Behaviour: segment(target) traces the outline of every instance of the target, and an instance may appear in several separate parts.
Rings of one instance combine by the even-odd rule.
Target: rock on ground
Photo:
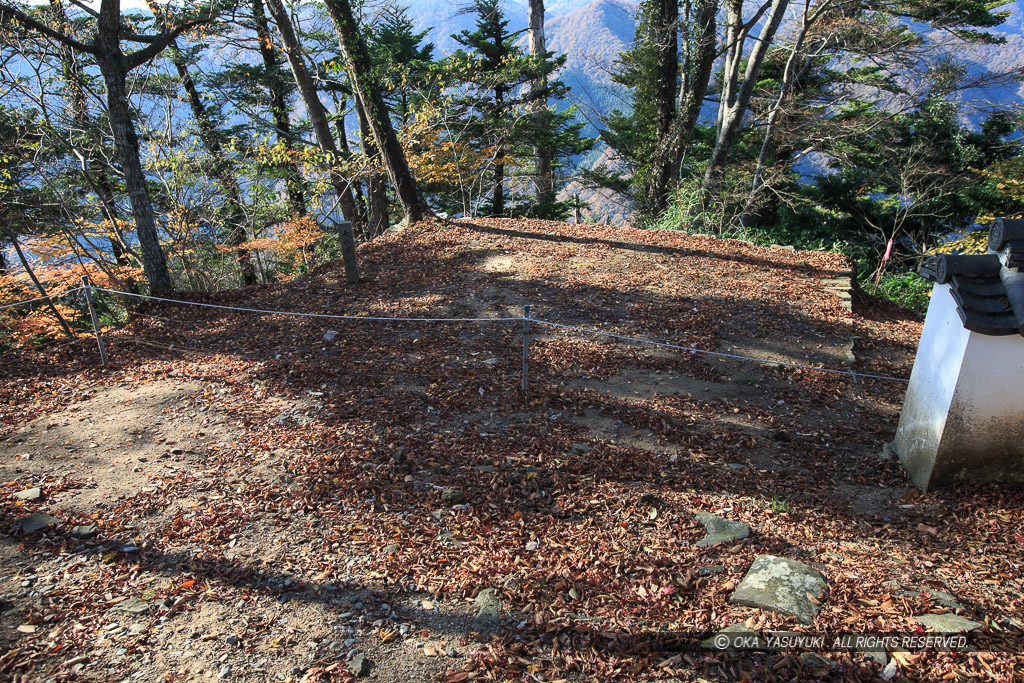
[[[960,633],[969,632],[982,627],[981,623],[967,619],[952,613],[944,614],[927,614],[915,616],[914,619],[923,625],[932,629],[936,632],[943,633]]]
[[[695,544],[698,547],[709,547],[723,543],[744,539],[749,537],[751,529],[747,524],[722,518],[706,512],[696,514],[696,519],[703,524],[707,532],[707,536]]]
[[[474,601],[479,609],[474,620],[477,624],[488,626],[497,625],[500,620],[500,603],[498,599],[496,589],[492,588],[487,588],[479,592]]]
[[[38,512],[23,518],[18,521],[19,526],[24,533],[32,533],[50,528],[56,525],[60,521],[47,513]]]
[[[807,624],[811,624],[818,609],[817,602],[827,583],[823,574],[812,567],[794,560],[768,555],[761,555],[756,558],[735,592],[730,598],[730,603],[767,610],[796,618]]]

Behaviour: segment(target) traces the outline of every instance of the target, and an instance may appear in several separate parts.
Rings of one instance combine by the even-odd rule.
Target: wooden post
[[[99,321],[96,312],[92,296],[92,288],[87,276],[83,276],[82,279],[84,290],[99,351],[102,366],[107,368],[107,358],[103,341],[101,335],[101,330]]]
[[[528,370],[530,319],[530,304],[525,304],[523,312],[522,345],[522,391],[525,397],[528,389]]]
[[[351,283],[359,282],[360,276],[356,254],[356,248],[352,223],[351,221],[344,220],[337,223],[337,228],[340,245],[342,251],[346,282]]]

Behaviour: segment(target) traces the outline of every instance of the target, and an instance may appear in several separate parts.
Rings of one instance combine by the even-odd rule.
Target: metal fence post
[[[101,328],[95,308],[92,296],[92,288],[87,276],[83,276],[82,279],[86,299],[90,314],[99,351],[102,366],[107,368],[107,358],[103,341],[101,335]]]
[[[524,395],[528,392],[528,368],[529,348],[530,318],[530,304],[525,304],[523,310],[522,347],[522,391]]]

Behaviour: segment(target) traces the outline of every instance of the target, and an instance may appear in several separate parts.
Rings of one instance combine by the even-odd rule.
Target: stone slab
[[[150,604],[145,600],[138,598],[129,598],[114,606],[112,610],[116,611],[125,612],[133,614],[139,614],[147,612],[150,608]]]
[[[719,517],[707,512],[701,512],[696,515],[696,519],[703,524],[707,532],[707,536],[696,543],[696,547],[709,547],[720,544],[748,538],[751,530],[749,525]]]
[[[806,624],[811,624],[820,606],[815,603],[820,597],[828,582],[822,573],[812,567],[791,559],[768,555],[761,555],[756,558],[728,602],[734,604],[758,608],[793,617]]]
[[[18,521],[19,526],[24,533],[32,533],[44,530],[54,526],[60,521],[50,515],[42,512],[38,512],[23,518]]]
[[[967,619],[952,613],[940,614],[931,613],[913,617],[916,621],[938,633],[963,633],[973,631],[982,627],[981,623]]]
[[[16,492],[14,495],[15,498],[21,500],[38,500],[42,498],[42,490],[38,487],[31,488]]]

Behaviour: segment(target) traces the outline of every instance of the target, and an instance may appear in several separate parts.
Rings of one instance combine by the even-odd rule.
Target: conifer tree
[[[537,104],[566,99],[568,88],[553,75],[565,64],[565,55],[556,57],[550,52],[529,56],[515,44],[518,34],[509,31],[509,23],[498,0],[476,0],[465,10],[477,16],[475,30],[465,30],[451,37],[463,47],[450,58],[449,67],[465,89],[460,104],[472,121],[480,145],[493,151],[489,184],[491,188],[490,201],[482,210],[497,216],[520,213],[549,217],[565,216],[569,209],[555,201],[555,188],[546,189],[539,201],[525,207],[507,206],[507,185],[509,167],[525,165],[522,160],[533,157],[537,147],[545,147],[553,159],[561,159],[589,150],[594,142],[581,136],[583,124],[572,122],[574,109],[557,112]]]

